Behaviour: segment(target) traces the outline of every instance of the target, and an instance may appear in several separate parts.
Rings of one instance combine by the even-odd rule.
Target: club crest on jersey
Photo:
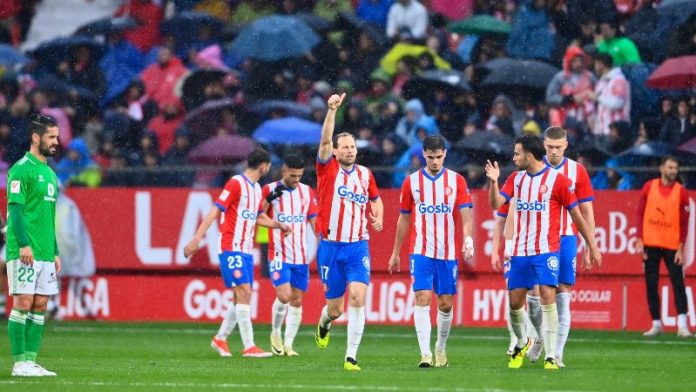
[[[545,194],[548,190],[548,186],[545,184],[541,184],[539,187],[539,194]]]
[[[448,197],[452,195],[453,191],[453,189],[451,187],[447,186],[444,190],[445,196],[449,196]]]
[[[347,186],[343,185],[338,188],[337,192],[340,197],[359,204],[367,204],[367,197],[365,194],[357,193],[352,192]]]
[[[555,256],[549,256],[547,260],[547,265],[549,269],[553,271],[557,271],[558,270],[559,262],[558,258]]]
[[[367,189],[369,185],[368,181],[364,179],[362,179],[360,180],[361,186],[364,188],[362,189]]]

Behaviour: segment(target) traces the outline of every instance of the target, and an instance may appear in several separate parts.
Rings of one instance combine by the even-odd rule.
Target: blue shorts
[[[456,260],[442,260],[414,254],[409,256],[410,260],[410,271],[412,279],[413,291],[426,290],[433,290],[436,295],[452,295],[456,294],[456,288],[458,269],[458,264]]]
[[[578,244],[577,241],[577,237],[572,235],[561,236],[560,249],[560,261],[558,275],[558,283],[574,286],[575,285],[576,279],[576,261]]]
[[[370,256],[367,241],[361,241],[349,243],[334,242],[323,240],[319,242],[317,257],[317,265],[321,279],[325,289],[325,295],[327,299],[335,299],[343,296],[347,287],[347,283],[354,282],[358,282],[369,284],[370,278]]]
[[[220,266],[222,277],[226,287],[235,287],[242,284],[253,284],[253,256],[250,254],[239,252],[233,252],[225,251],[219,255]]]
[[[271,260],[269,263],[269,271],[273,286],[276,287],[290,282],[291,287],[296,288],[305,292],[307,291],[309,283],[309,265],[287,263],[279,260]]]
[[[559,253],[555,252],[532,256],[513,256],[510,263],[511,265],[508,282],[508,290],[524,288],[531,289],[537,284],[557,287],[558,284]]]

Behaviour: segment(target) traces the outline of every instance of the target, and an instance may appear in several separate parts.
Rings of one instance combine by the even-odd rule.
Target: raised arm
[[[323,125],[321,133],[321,138],[318,153],[318,157],[323,163],[331,157],[333,145],[333,135],[335,124],[335,119],[336,113],[342,102],[345,97],[345,92],[339,96],[335,94],[330,97],[327,102],[328,107],[326,116]]]
[[[496,210],[503,204],[507,201],[506,198],[501,195],[498,183],[500,172],[497,161],[492,163],[488,160],[485,166],[485,171],[486,175],[489,179],[489,203],[492,209]]]

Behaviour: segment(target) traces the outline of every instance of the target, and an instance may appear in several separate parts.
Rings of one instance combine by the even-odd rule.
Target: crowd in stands
[[[509,165],[514,137],[526,133],[540,135],[552,124],[568,129],[571,155],[591,168],[596,189],[638,189],[649,175],[624,168],[651,164],[661,154],[678,152],[687,167],[696,149],[696,95],[694,86],[667,90],[650,89],[645,83],[658,65],[671,58],[696,54],[696,2],[673,9],[667,0],[321,0],[46,0],[38,1],[0,0],[0,174],[21,157],[28,148],[27,125],[31,114],[40,113],[54,117],[60,126],[62,149],[54,164],[61,181],[76,186],[219,186],[244,158],[243,151],[221,151],[206,140],[254,140],[267,146],[279,161],[288,149],[304,151],[311,169],[317,145],[302,139],[303,123],[308,130],[322,123],[328,95],[341,90],[349,95],[337,117],[338,128],[357,137],[361,163],[373,167],[379,186],[397,187],[408,173],[423,165],[420,140],[439,132],[449,141],[447,164],[463,173],[473,188],[486,184],[480,165],[490,157]],[[46,37],[37,23],[56,7],[74,7],[77,2],[86,10],[106,2],[109,6],[108,23],[65,27],[74,33],[68,37]],[[250,48],[235,44],[259,21],[281,15],[274,23],[299,23],[313,30],[294,42],[303,29],[296,28],[285,36],[260,35],[266,45],[250,55]],[[290,132],[290,137],[274,141],[254,137],[263,126]],[[305,52],[285,57],[281,53],[304,43],[310,46]],[[642,145],[655,151],[630,154]],[[298,116],[303,122],[285,121]],[[695,186],[686,175],[687,186]]]

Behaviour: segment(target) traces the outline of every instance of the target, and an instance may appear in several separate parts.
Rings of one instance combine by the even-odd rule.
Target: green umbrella
[[[450,23],[447,28],[450,32],[462,34],[473,34],[477,35],[496,34],[509,34],[511,30],[511,26],[509,24],[489,15],[478,15],[459,21]]]

